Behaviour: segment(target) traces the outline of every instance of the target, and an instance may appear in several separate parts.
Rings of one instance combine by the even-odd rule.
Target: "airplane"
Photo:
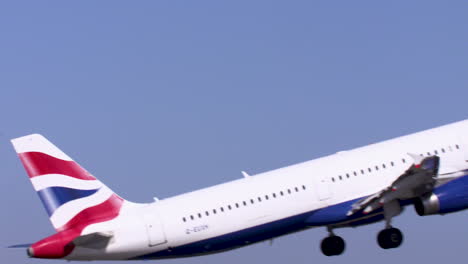
[[[392,219],[400,214],[404,208],[412,205],[420,216],[454,213],[468,208],[468,120],[455,123],[331,155],[286,167],[254,175],[242,172],[243,177],[233,181],[149,203],[132,203],[119,196],[39,133],[13,139],[12,143],[57,233],[35,243],[12,246],[27,248],[28,257],[35,258],[75,260],[141,260],[174,258],[204,255],[231,250],[311,228],[325,227],[329,234],[321,242],[321,252],[327,256],[337,256],[345,251],[345,241],[334,232],[341,228],[361,226],[382,221],[385,225],[376,240],[382,249],[395,249],[403,243],[403,233],[391,224]]]

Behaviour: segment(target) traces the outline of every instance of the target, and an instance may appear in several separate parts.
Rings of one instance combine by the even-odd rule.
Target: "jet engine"
[[[451,213],[463,210],[468,208],[468,176],[464,176],[449,182],[434,189],[433,192],[424,195],[415,199],[414,204],[416,212],[421,216],[439,214],[444,214]]]

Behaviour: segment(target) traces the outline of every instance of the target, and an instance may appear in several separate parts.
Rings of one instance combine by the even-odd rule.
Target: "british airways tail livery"
[[[339,228],[353,227],[382,221],[386,224],[377,237],[378,244],[384,249],[398,248],[404,239],[401,231],[391,225],[392,218],[399,215],[405,206],[413,206],[419,215],[444,214],[460,211],[468,208],[468,120],[401,137],[324,157],[295,165],[251,176],[243,172],[245,178],[146,204],[139,204],[125,201],[41,135],[35,134],[11,140],[15,149],[57,233],[30,245],[26,245],[29,257],[74,260],[125,260],[174,258],[209,254],[228,250],[314,227],[326,227],[330,235],[321,241],[322,252],[327,256],[340,255],[345,251],[345,241],[333,231]]]

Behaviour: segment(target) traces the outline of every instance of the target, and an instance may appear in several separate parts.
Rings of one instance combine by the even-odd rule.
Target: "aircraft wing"
[[[438,156],[433,156],[422,158],[409,154],[415,159],[415,163],[408,169],[389,186],[386,188],[376,193],[358,201],[352,205],[352,209],[346,214],[349,216],[362,211],[365,215],[384,206],[384,204],[397,200],[404,200],[418,197],[432,190],[436,184],[439,167],[440,159]]]
[[[109,243],[110,243],[112,238],[113,238],[113,234],[110,232],[95,232],[89,234],[80,236],[74,239],[71,243],[73,243],[75,246],[87,248],[98,249],[106,248]]]

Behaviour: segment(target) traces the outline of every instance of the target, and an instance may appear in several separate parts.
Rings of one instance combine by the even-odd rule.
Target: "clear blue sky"
[[[468,2],[462,1],[373,1],[22,1],[3,1],[0,6],[0,174],[3,180],[0,196],[3,206],[0,222],[0,245],[33,242],[51,234],[53,230],[8,140],[34,132],[44,134],[123,197],[136,202],[151,202],[153,195],[162,198],[242,177],[241,170],[254,174],[374,142],[467,118],[468,100]],[[327,234],[323,227],[276,239],[271,247],[266,243],[212,256],[157,262],[178,264],[251,263],[393,263],[413,261],[440,264],[448,259],[455,263],[466,262],[467,239],[466,212],[445,216],[419,217],[409,208],[394,223],[406,233],[403,247],[389,252],[379,249],[374,239],[384,223],[353,229],[337,230],[347,241],[347,250],[343,256],[328,259],[319,252],[319,241]],[[23,250],[8,250],[1,248],[0,257],[4,263],[47,263],[51,261],[27,260]]]

